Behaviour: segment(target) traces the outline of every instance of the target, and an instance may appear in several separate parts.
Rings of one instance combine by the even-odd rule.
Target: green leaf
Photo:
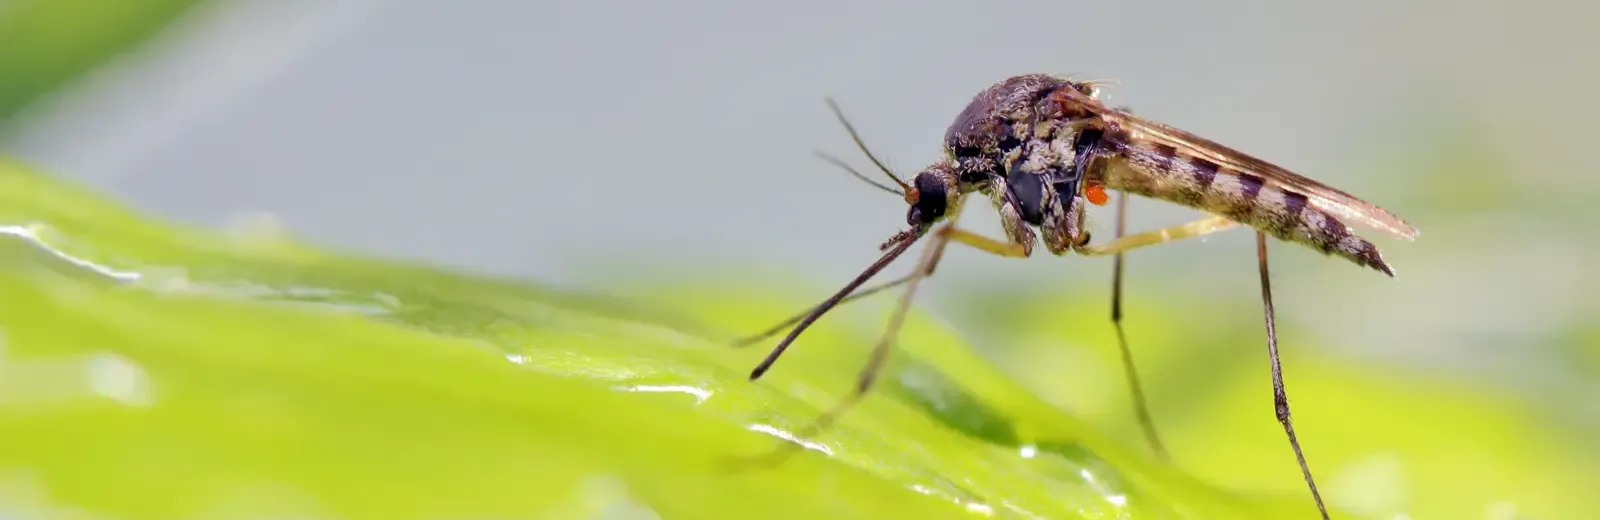
[[[879,390],[782,464],[742,468],[731,464],[788,445],[777,436],[801,430],[848,389],[868,335],[822,324],[759,383],[744,378],[762,352],[729,348],[730,331],[753,330],[791,309],[792,301],[760,301],[684,291],[673,314],[528,285],[324,253],[269,233],[214,234],[157,223],[15,163],[0,163],[0,279],[5,291],[0,307],[0,509],[42,516],[75,510],[149,519],[248,513],[327,514],[356,518],[488,517],[585,518],[762,518],[1272,518],[1280,511],[1308,512],[1302,492],[1271,502],[1235,499],[1149,460],[1133,442],[1108,438],[1044,403],[980,360],[947,329],[916,315]]]
[[[0,131],[24,107],[104,62],[137,46],[199,2],[195,0],[10,0],[0,3]]]
[[[796,283],[706,285],[690,278],[625,285],[632,302],[321,251],[260,227],[213,234],[154,221],[20,164],[0,162],[0,491],[0,511],[26,517],[108,515],[120,518],[224,517],[242,514],[315,515],[348,518],[1207,518],[1315,518],[1315,513],[1269,409],[1259,355],[1238,346],[1258,342],[1246,300],[1215,307],[1238,322],[1184,314],[1195,304],[1179,296],[1131,308],[1155,409],[1177,466],[1150,458],[1123,404],[1101,300],[1087,304],[1046,292],[974,293],[972,303],[997,318],[983,349],[962,342],[963,330],[914,312],[876,391],[780,465],[738,466],[779,446],[846,395],[882,322],[852,321],[871,305],[845,310],[814,328],[758,383],[745,378],[764,350],[730,348],[733,337],[763,328],[804,306]],[[1593,518],[1594,452],[1583,436],[1550,427],[1513,401],[1454,383],[1374,370],[1292,347],[1286,351],[1300,432],[1337,518]],[[1087,422],[1061,409],[1092,410]]]

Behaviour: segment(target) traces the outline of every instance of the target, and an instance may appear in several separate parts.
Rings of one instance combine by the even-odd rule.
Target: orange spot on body
[[[1102,185],[1092,184],[1085,187],[1085,196],[1090,203],[1099,206],[1105,205],[1110,200]]]

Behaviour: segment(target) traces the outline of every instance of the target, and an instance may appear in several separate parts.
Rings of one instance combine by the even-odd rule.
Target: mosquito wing
[[[1312,206],[1340,218],[1408,240],[1414,240],[1420,231],[1392,213],[1343,191],[1295,173],[1245,153],[1177,128],[1107,107],[1099,101],[1072,89],[1061,89],[1061,95],[1127,133],[1130,139],[1169,145],[1188,155],[1205,159],[1227,167],[1258,176],[1285,189],[1304,195]]]

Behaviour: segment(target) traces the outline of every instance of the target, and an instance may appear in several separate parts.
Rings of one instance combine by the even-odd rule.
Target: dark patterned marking
[[[1344,224],[1330,215],[1324,214],[1320,223],[1322,235],[1335,240],[1340,239],[1347,235]]]
[[[1245,201],[1254,201],[1259,195],[1264,185],[1264,181],[1261,177],[1240,171],[1237,175],[1241,189],[1240,197]]]
[[[1343,223],[1331,215],[1323,213],[1320,226],[1321,230],[1323,243],[1321,245],[1324,252],[1331,252],[1348,234]]]
[[[1190,162],[1193,166],[1195,181],[1199,190],[1203,192],[1208,189],[1214,181],[1221,166],[1211,161],[1199,158],[1190,158]]]
[[[1173,171],[1173,165],[1177,157],[1177,151],[1175,147],[1169,144],[1163,143],[1156,143],[1155,148],[1156,167],[1163,173],[1169,172]]]
[[[1295,192],[1280,189],[1283,193],[1285,208],[1285,214],[1291,218],[1296,218],[1309,201],[1305,195]]]

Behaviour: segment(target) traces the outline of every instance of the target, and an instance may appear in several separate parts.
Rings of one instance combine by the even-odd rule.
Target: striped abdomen
[[[1223,167],[1209,160],[1183,155],[1171,146],[1158,144],[1134,144],[1119,142],[1101,159],[1105,165],[1096,172],[1106,187],[1138,195],[1165,200],[1225,217],[1285,241],[1302,244],[1394,276],[1393,270],[1382,258],[1376,246],[1354,234],[1351,228],[1333,216],[1310,205],[1306,195],[1289,190],[1258,175]]]

